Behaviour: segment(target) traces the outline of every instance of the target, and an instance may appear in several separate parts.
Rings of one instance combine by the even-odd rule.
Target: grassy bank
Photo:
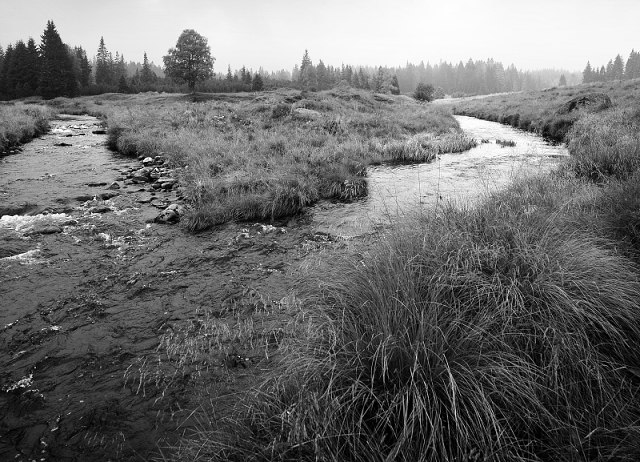
[[[476,208],[439,207],[434,213],[404,220],[375,243],[319,268],[310,277],[319,283],[301,300],[302,311],[311,325],[283,349],[280,366],[234,415],[174,447],[174,460],[282,460],[565,461],[638,460],[640,456],[640,363],[639,359],[640,319],[640,189],[637,112],[617,104],[606,111],[580,111],[566,136],[573,160],[552,174],[520,179],[504,191],[494,193]]]
[[[640,283],[638,266],[619,252],[610,232],[618,227],[595,216],[613,198],[591,183],[559,177],[538,177],[525,180],[475,209],[445,209],[429,220],[408,220],[367,251],[331,264],[331,269],[317,276],[322,282],[320,290],[306,298],[308,316],[314,316],[314,327],[290,346],[280,367],[235,418],[218,427],[218,431],[185,441],[177,453],[176,460],[422,460],[427,461],[480,460],[505,461],[558,460],[636,460],[640,455],[638,440],[638,356]]]
[[[185,220],[191,230],[200,230],[232,220],[270,220],[295,214],[322,198],[347,201],[367,195],[366,166],[383,162],[424,162],[432,160],[438,153],[463,151],[474,145],[474,141],[461,133],[449,111],[419,104],[407,97],[389,97],[346,88],[317,93],[302,93],[298,91],[280,91],[254,94],[214,95],[154,95],[105,97],[95,109],[96,100],[86,100],[92,104],[91,111],[103,110],[107,117],[110,147],[126,155],[142,156],[163,154],[174,167],[180,167],[180,181],[192,212]]]
[[[10,151],[48,131],[49,127],[49,121],[55,116],[56,112],[50,108],[44,106],[32,105],[27,105],[20,103],[15,104],[10,104],[0,105],[0,154]]]
[[[600,112],[605,105],[598,99],[583,106],[580,102],[576,106],[566,105],[571,100],[577,101],[590,95],[606,95],[611,101],[612,105],[619,109],[632,111],[637,109],[637,103],[640,99],[640,79],[627,81],[603,82],[567,87],[561,87],[540,91],[497,95],[484,98],[468,99],[452,102],[456,114],[472,116],[509,125],[521,129],[534,132],[554,141],[563,141],[573,124],[586,112]]]

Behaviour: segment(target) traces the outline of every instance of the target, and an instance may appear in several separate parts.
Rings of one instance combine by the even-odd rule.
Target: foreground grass
[[[409,220],[389,233],[379,244],[356,257],[348,257],[320,276],[321,290],[306,299],[316,325],[290,347],[280,367],[238,414],[218,431],[185,442],[177,451],[176,460],[422,460],[426,461],[483,460],[637,460],[640,454],[638,427],[638,357],[640,280],[638,266],[615,250],[615,241],[606,238],[613,228],[601,225],[594,212],[606,208],[602,190],[587,182],[555,176],[525,179],[515,187],[492,197],[477,209],[442,208],[435,217]]]
[[[28,105],[19,103],[10,105],[0,105],[0,154],[14,149],[49,130],[49,121],[55,116],[56,111],[46,106]]]
[[[298,91],[279,91],[256,94],[183,96],[179,95],[107,96],[100,100],[86,100],[86,110],[106,113],[110,146],[125,155],[146,156],[164,155],[174,167],[180,167],[180,181],[192,209],[185,223],[192,230],[200,230],[232,220],[270,220],[295,214],[321,199],[349,201],[367,195],[366,166],[383,162],[425,162],[433,160],[439,153],[464,151],[476,143],[463,134],[448,110],[419,104],[406,97],[389,97],[345,88],[317,93],[302,93]]]
[[[574,160],[552,174],[520,179],[504,191],[494,193],[476,208],[439,207],[432,212],[400,223],[374,244],[314,272],[318,285],[303,301],[310,326],[283,351],[281,364],[232,417],[182,441],[174,450],[174,460],[282,460],[565,461],[640,460],[640,362],[638,352],[640,333],[640,181],[637,119],[634,111],[616,104],[605,112],[580,111],[566,138]]]

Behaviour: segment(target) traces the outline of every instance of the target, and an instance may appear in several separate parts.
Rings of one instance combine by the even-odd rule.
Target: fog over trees
[[[434,97],[486,94],[526,90],[537,90],[561,84],[569,85],[606,78],[626,78],[639,73],[638,54],[633,51],[625,67],[619,55],[605,67],[592,70],[589,64],[583,73],[552,69],[527,71],[491,59],[452,63],[443,60],[438,63],[407,63],[400,67],[377,66],[364,66],[342,63],[338,66],[327,64],[321,59],[314,61],[309,50],[304,50],[300,62],[295,64],[291,70],[266,71],[262,68],[255,70],[245,66],[233,71],[229,65],[222,73],[197,71],[197,78],[185,78],[186,74],[176,68],[177,45],[169,50],[164,68],[148,61],[146,52],[140,61],[126,61],[123,54],[109,50],[107,38],[96,38],[95,55],[79,46],[73,47],[64,43],[53,22],[49,21],[38,45],[31,37],[26,43],[22,40],[0,48],[0,99],[6,100],[31,96],[40,96],[47,98],[116,92],[164,91],[171,92],[193,91],[218,92],[258,91],[278,87],[290,87],[311,90],[325,90],[341,83],[357,88],[383,93],[412,95],[420,83],[434,87]]]
[[[620,53],[614,58],[609,60],[606,66],[594,67],[588,62],[582,74],[582,83],[601,82],[619,80],[627,80],[640,78],[640,52],[632,50],[628,58],[625,63]]]

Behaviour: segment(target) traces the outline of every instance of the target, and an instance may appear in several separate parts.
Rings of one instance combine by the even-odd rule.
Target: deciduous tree
[[[206,38],[191,29],[185,29],[178,39],[175,48],[168,49],[168,54],[163,57],[165,68],[165,74],[169,77],[178,82],[183,82],[187,83],[189,89],[193,94],[197,82],[203,81],[209,78],[213,75],[213,65],[215,58],[211,56],[210,48]]]

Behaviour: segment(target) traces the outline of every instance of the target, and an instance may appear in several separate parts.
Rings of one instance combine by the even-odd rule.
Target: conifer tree
[[[300,68],[298,80],[303,89],[307,89],[311,87],[316,86],[315,75],[315,71],[307,50],[305,49]]]
[[[144,52],[142,70],[140,74],[140,83],[143,85],[149,85],[154,83],[157,81],[157,77],[155,73],[151,70],[146,52]]]
[[[8,85],[7,78],[8,70],[11,64],[13,57],[13,48],[12,44],[8,44],[6,50],[4,53],[2,66],[0,68],[0,95],[5,99],[11,99],[11,95],[12,89],[10,89]]]
[[[227,82],[231,82],[233,80],[233,76],[230,65],[228,65],[228,69],[227,71],[226,78],[225,76]]]
[[[566,78],[564,74],[563,73],[560,77],[558,85],[561,86],[566,86],[567,84]]]
[[[101,37],[98,50],[96,57],[95,70],[95,79],[96,85],[112,85],[111,64],[111,57],[106,47],[103,36]]]
[[[586,66],[583,72],[583,83],[590,83],[594,81],[594,79],[593,70],[589,61],[588,61]]]
[[[254,91],[262,91],[264,87],[264,83],[262,78],[260,74],[259,73],[255,73],[252,80],[251,85],[251,90]]]
[[[329,88],[329,84],[328,80],[327,69],[325,65],[321,59],[316,68],[316,75],[317,85],[319,90],[324,90]]]
[[[618,54],[614,60],[613,62],[612,69],[612,80],[619,80],[623,79],[624,75],[624,64],[621,56]]]
[[[48,21],[46,28],[41,38],[40,50],[41,62],[41,69],[39,83],[40,93],[45,98],[52,98],[58,96],[73,96],[76,92],[76,82],[73,70],[73,64],[69,51],[62,41],[55,27],[53,21]]]
[[[74,50],[75,59],[77,63],[76,75],[79,83],[82,88],[86,88],[90,86],[91,82],[91,65],[88,60],[85,50],[81,47],[75,47]]]

